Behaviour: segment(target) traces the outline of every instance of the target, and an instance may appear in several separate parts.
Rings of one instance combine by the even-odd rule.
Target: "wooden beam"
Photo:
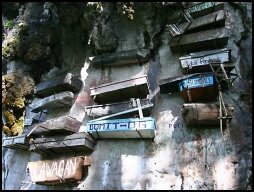
[[[28,152],[29,146],[29,141],[30,137],[27,137],[26,133],[25,135],[18,136],[12,137],[6,137],[2,139],[2,147],[14,149],[20,149],[27,150]]]

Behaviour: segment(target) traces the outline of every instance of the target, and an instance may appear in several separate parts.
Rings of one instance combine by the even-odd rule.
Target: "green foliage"
[[[4,29],[7,30],[9,30],[13,28],[14,24],[15,23],[11,20],[7,20],[4,25]]]

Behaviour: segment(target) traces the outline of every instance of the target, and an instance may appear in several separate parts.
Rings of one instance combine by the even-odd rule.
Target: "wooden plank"
[[[114,114],[136,108],[137,106],[135,101],[134,104],[131,100],[129,101],[121,102],[108,104],[100,105],[96,105],[86,106],[85,110],[87,115],[88,116],[94,118],[98,118],[109,115]],[[141,99],[140,101],[142,106],[146,105],[151,104],[149,100],[150,99]],[[149,111],[150,113],[149,107],[147,111],[146,109],[146,114],[150,114]],[[130,116],[132,113],[132,112],[128,112],[131,113]]]
[[[145,117],[141,119],[135,118],[120,119],[108,120],[104,120],[89,122],[86,125],[86,131],[94,137],[97,138],[154,138],[155,136],[155,131],[156,127],[154,118],[149,117]]]
[[[19,149],[28,150],[29,148],[29,139],[31,138],[26,136],[28,135],[22,135],[20,136],[10,137],[6,137],[2,139],[2,147],[14,149]]]
[[[67,116],[63,116],[61,117],[60,117],[48,120],[44,122],[36,124],[30,134],[34,136],[39,136],[43,134],[45,136],[55,135],[60,134],[71,134],[79,131],[79,129],[82,123],[78,121],[74,118]]]
[[[183,104],[183,106],[182,113],[187,126],[196,125],[219,125],[220,123],[220,108],[219,104],[196,103],[195,103],[186,103],[188,104]],[[228,119],[231,120],[233,114],[234,108],[235,107],[226,105],[226,110],[228,115]],[[224,125],[226,122],[224,117],[223,122]],[[222,115],[225,116],[224,112]]]
[[[80,89],[82,85],[82,81],[76,77],[71,74],[72,73],[68,73],[64,75],[63,75],[47,81],[45,81],[41,83],[36,86],[36,91],[35,95],[40,98],[42,98],[59,93],[65,91],[70,91],[74,93],[78,92]]]
[[[90,95],[94,98],[95,102],[99,103],[100,104],[111,103],[125,101],[130,99],[131,98],[139,98],[143,99],[146,98],[149,93],[149,89],[148,85],[147,76],[143,76],[141,77],[137,77],[122,81],[119,81],[111,83],[105,84],[90,88],[91,93]]]
[[[172,52],[183,51],[198,51],[208,49],[217,49],[227,44],[228,40],[228,32],[226,28],[217,28],[217,29],[201,31],[202,32],[193,33],[180,36],[177,36],[173,37],[172,41],[170,44],[170,48]]]
[[[97,56],[96,56],[91,60],[92,64],[99,66],[104,65],[116,65],[135,64],[139,64],[148,61],[151,55],[150,54],[150,50],[148,49],[138,49],[136,50],[131,50],[123,51],[112,53],[107,53]]]
[[[213,13],[197,18],[191,22],[190,26],[188,22],[183,23],[178,26],[181,31],[185,33],[183,34],[187,34],[200,31],[203,30],[205,30],[217,27],[224,27],[225,25],[225,15],[224,10],[220,10],[218,11]]]
[[[67,136],[57,136],[45,138],[36,138],[33,140],[29,141],[30,146],[29,151],[33,151],[34,152],[44,154],[42,153],[47,153],[49,154],[53,152],[56,153],[76,152],[87,151],[92,151],[96,142],[90,135],[84,132],[80,132]]]
[[[74,99],[74,95],[73,93],[69,91],[65,91],[57,94],[46,97],[42,99],[36,99],[28,106],[33,109],[31,111],[35,113],[42,111],[46,109],[53,109],[61,107],[71,107]]]
[[[32,162],[28,162],[28,167],[31,178],[31,181],[36,183],[37,184],[42,184],[47,185],[65,183],[77,181],[81,180],[83,176],[83,172],[82,167],[85,165],[84,160],[85,158],[86,164],[88,159],[87,157],[78,156],[78,157],[63,158],[59,159],[51,160],[38,161]]]

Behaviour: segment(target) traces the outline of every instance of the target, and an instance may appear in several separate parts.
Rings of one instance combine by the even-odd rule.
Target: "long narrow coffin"
[[[220,108],[219,104],[196,103],[189,103],[187,104],[183,104],[182,114],[186,123],[187,126],[196,125],[219,125],[220,123]],[[231,121],[234,109],[234,107],[232,106],[227,106],[226,104],[227,117],[229,121]],[[222,117],[226,117],[226,115],[224,112],[224,110],[223,110]],[[225,124],[225,120],[227,119],[223,118],[223,124]]]
[[[150,54],[150,50],[148,49],[138,49],[136,50],[131,50],[123,51],[112,53],[108,53],[97,56],[96,56],[91,60],[92,64],[97,65],[116,65],[135,64],[139,64],[145,62],[149,60],[151,56]]]
[[[137,77],[130,79],[106,84],[95,87],[90,88],[91,93],[90,95],[95,99],[93,100],[99,104],[113,103],[118,102],[129,100],[131,98],[138,98],[142,99],[147,98],[148,93],[149,95],[149,90],[147,76],[143,76],[141,77]]]
[[[42,154],[47,153],[51,154],[50,153],[54,152],[55,153],[78,152],[87,151],[91,151],[94,149],[95,141],[90,135],[84,132],[79,132],[71,135],[66,135],[50,137],[38,138],[34,139],[29,142],[30,146],[29,151],[31,151]]]
[[[115,114],[115,116],[119,116],[125,114],[132,114],[138,111],[134,109],[138,109],[138,107],[135,101],[134,102],[130,100],[130,101],[121,102],[117,103],[106,104],[102,105],[98,105],[86,106],[86,112],[87,116],[94,118],[98,118],[106,116]],[[141,108],[145,110],[144,112],[148,114],[146,115],[149,115],[150,110],[153,105],[150,103],[149,99],[142,99],[141,101],[140,99],[141,107]]]
[[[84,174],[83,173],[83,166],[87,166],[91,165],[91,161],[89,157],[85,156],[77,156],[79,157],[60,158],[62,159],[46,160],[42,161],[28,162],[28,167],[31,179],[31,181],[37,184],[49,185],[54,184],[66,183],[70,182],[79,181],[81,180]]]
[[[198,18],[192,21],[190,25],[188,22],[183,23],[178,26],[180,30],[186,34],[196,32],[203,30],[205,30],[217,27],[224,27],[225,25],[225,15],[224,10],[220,10],[220,11],[215,12]]]
[[[35,99],[32,104],[29,105],[30,109],[31,108],[33,109],[31,111],[35,113],[42,111],[46,109],[53,109],[61,107],[71,107],[74,99],[74,95],[73,93],[69,91],[65,91],[57,94],[46,97],[42,99]]]
[[[79,131],[79,129],[82,123],[77,120],[76,119],[69,116],[63,116],[61,117],[60,117],[48,120],[44,122],[36,124],[31,131],[30,134],[34,136],[38,136],[42,135],[46,136],[62,134],[71,134]]]
[[[25,134],[24,135],[12,137],[6,137],[2,139],[2,147],[14,149],[20,149],[27,150],[28,152],[29,146],[29,141],[30,137],[26,137],[28,136]]]
[[[63,75],[47,81],[45,81],[41,83],[36,86],[36,96],[40,98],[46,97],[52,95],[62,92],[66,91],[70,91],[74,93],[78,92],[80,89],[82,85],[82,81],[70,73],[65,74],[67,75]]]
[[[207,49],[214,49],[222,47],[227,44],[228,40],[228,33],[227,29],[222,27],[222,28],[213,29],[209,30],[202,31],[200,32],[183,35],[173,37],[173,38],[170,44],[170,48],[172,52],[183,51],[199,51]]]
[[[155,136],[155,131],[156,127],[154,118],[149,117],[145,117],[141,119],[135,118],[123,119],[105,120],[90,122],[89,121],[86,125],[86,129],[89,134],[96,138],[154,138]]]

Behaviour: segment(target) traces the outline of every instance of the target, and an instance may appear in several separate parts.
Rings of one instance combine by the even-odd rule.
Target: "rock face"
[[[157,2],[124,3],[48,2],[27,2],[18,4],[19,14],[15,3],[11,16],[4,16],[2,24],[5,28],[3,32],[4,36],[2,46],[4,74],[2,73],[2,116],[4,136],[12,136],[30,132],[36,124],[24,128],[24,119],[33,122],[33,117],[43,116],[46,122],[42,122],[41,131],[53,127],[56,123],[47,123],[56,118],[61,125],[67,124],[59,117],[67,116],[80,123],[75,126],[75,132],[86,130],[86,125],[93,118],[85,114],[92,108],[86,106],[96,105],[95,98],[91,97],[90,88],[143,76],[147,74],[149,84],[148,88],[153,106],[148,116],[155,119],[156,127],[154,139],[98,139],[92,152],[82,152],[69,149],[68,153],[58,153],[50,152],[46,154],[4,148],[2,155],[2,190],[16,190],[20,189],[31,190],[114,190],[154,189],[173,190],[183,189],[214,190],[252,190],[252,184],[252,51],[252,29],[250,24],[252,19],[252,4],[243,2],[233,3],[222,3],[216,4],[225,11],[225,27],[228,31],[227,44],[223,47],[231,50],[231,61],[242,76],[234,81],[232,86],[228,86],[222,93],[225,104],[234,108],[230,123],[221,130],[219,125],[198,125],[188,126],[182,114],[185,102],[179,93],[164,94],[160,92],[159,84],[160,80],[184,75],[178,58],[189,53],[170,50],[170,44],[173,36],[167,31],[167,26],[171,21],[179,19],[183,7],[194,5],[189,13],[196,13],[196,17],[203,10],[210,7],[209,14],[214,10],[214,2],[198,3]],[[46,186],[32,183],[28,167],[29,162],[68,158],[86,155],[91,156],[91,166],[87,169],[82,171],[83,176],[80,181],[71,183]],[[32,99],[34,87],[45,81],[54,82],[54,78],[64,72],[70,73],[81,79],[83,84],[81,90],[73,93],[73,101],[72,106],[67,108],[59,107],[37,113],[33,113],[28,106],[28,101]],[[150,58],[141,64],[94,66],[88,58],[111,53],[115,54],[119,52],[140,49],[150,49]],[[53,132],[49,134],[43,133],[30,135],[40,140],[55,141],[59,137],[66,139],[66,135]],[[60,167],[48,167],[48,173],[54,173]],[[107,115],[108,104],[99,105]],[[214,105],[218,106],[219,102],[215,97]],[[123,92],[122,98],[129,96]],[[57,143],[65,148],[64,143]],[[70,166],[65,169],[70,170]]]

